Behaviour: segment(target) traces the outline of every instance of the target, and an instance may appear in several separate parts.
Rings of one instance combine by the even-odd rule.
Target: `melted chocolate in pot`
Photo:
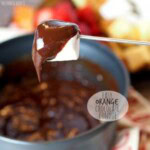
[[[56,56],[63,48],[68,41],[68,40],[79,33],[79,29],[77,25],[72,23],[63,22],[63,21],[54,20],[50,20],[43,23],[38,26],[35,32],[34,41],[33,43],[32,58],[35,66],[39,81],[41,80],[41,76],[42,68],[43,63],[48,59],[52,59],[56,57]],[[38,47],[37,42],[41,44]]]
[[[24,60],[26,61],[19,61],[13,64],[7,65],[9,66],[4,66],[4,70],[3,74],[0,78],[1,82],[0,97],[0,135],[16,139],[27,141],[49,141],[66,138],[71,138],[92,128],[93,128],[99,124],[99,121],[95,120],[87,111],[87,102],[90,97],[97,92],[103,90],[116,90],[116,83],[110,75],[98,66],[89,62],[85,61],[78,61],[55,63],[57,62],[47,63],[43,64],[43,72],[42,77],[43,81],[39,83],[32,64],[32,61]],[[97,77],[101,75],[104,79],[100,81]]]

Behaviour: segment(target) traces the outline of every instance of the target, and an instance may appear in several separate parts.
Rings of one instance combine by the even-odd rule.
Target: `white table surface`
[[[16,37],[23,35],[28,34],[28,32],[15,28],[9,27],[10,28],[6,28],[0,27],[0,43],[1,43],[5,41],[13,38]]]

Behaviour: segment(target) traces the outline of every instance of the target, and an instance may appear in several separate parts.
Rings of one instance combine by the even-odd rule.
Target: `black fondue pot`
[[[64,139],[56,141],[44,142],[28,142],[11,139],[6,137],[0,136],[0,149],[5,150],[61,150],[110,150],[114,141],[115,137],[116,129],[115,131],[116,125],[116,121],[112,122],[103,123],[92,129],[71,139]],[[106,47],[104,45],[93,42],[86,40],[81,40],[80,49],[80,57],[88,60],[99,65],[103,68],[109,73],[110,73],[115,80],[118,87],[119,92],[125,96],[127,96],[127,94],[129,83],[129,77],[126,69],[124,66],[116,56]],[[31,57],[31,52],[33,39],[33,35],[25,35],[27,36],[18,37],[0,44],[0,64],[9,64],[27,54]]]

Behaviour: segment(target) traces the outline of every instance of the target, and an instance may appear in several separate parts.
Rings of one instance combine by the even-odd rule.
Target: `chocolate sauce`
[[[32,58],[35,66],[39,81],[41,81],[41,77],[42,67],[43,63],[48,59],[54,59],[56,56],[63,48],[68,41],[70,39],[74,36],[79,33],[79,29],[77,25],[72,23],[62,22],[64,21],[53,20],[48,21],[44,22],[38,26],[35,32],[34,41],[33,43]],[[38,47],[37,42],[41,44]]]
[[[31,61],[25,60],[23,61],[18,61],[7,66],[4,66],[4,71],[0,79],[3,81],[1,85],[0,96],[0,135],[16,139],[27,141],[51,141],[59,139],[70,138],[85,132],[97,126],[100,122],[96,120],[88,113],[87,108],[87,102],[92,95],[102,90],[112,90],[117,91],[117,87],[115,82],[111,75],[97,65],[84,60],[73,61],[68,63],[69,62],[65,62],[57,63],[59,62],[45,63],[43,66],[43,72],[42,77],[43,81],[39,83]]]

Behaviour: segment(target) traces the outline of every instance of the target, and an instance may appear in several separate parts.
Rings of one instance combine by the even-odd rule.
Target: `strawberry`
[[[100,33],[100,29],[98,24],[94,24],[90,26],[91,31],[92,35],[99,35]]]
[[[75,9],[73,7],[70,2],[66,1],[61,3],[60,2],[57,6],[56,4],[55,11],[56,9],[56,14],[55,15],[56,19],[70,22],[75,22],[75,24],[78,20],[77,14]]]
[[[83,22],[79,22],[78,25],[80,29],[82,35],[83,34],[90,35],[92,33],[90,28],[87,24]]]
[[[77,11],[78,16],[79,20],[80,20],[87,23],[90,27],[92,34],[95,35],[100,33],[99,26],[99,18],[95,12],[94,12],[90,6],[85,6],[87,7],[81,8],[78,10]]]
[[[78,20],[77,16],[76,11],[73,7],[69,2],[63,2],[58,4],[54,7],[48,7],[42,8],[36,12],[35,17],[35,26],[36,26],[42,22],[46,20],[52,19],[56,19],[69,22],[77,22]]]
[[[54,18],[55,10],[52,8],[47,7],[39,9],[39,10],[35,13],[34,22],[35,27],[41,23],[46,20],[53,19]]]

